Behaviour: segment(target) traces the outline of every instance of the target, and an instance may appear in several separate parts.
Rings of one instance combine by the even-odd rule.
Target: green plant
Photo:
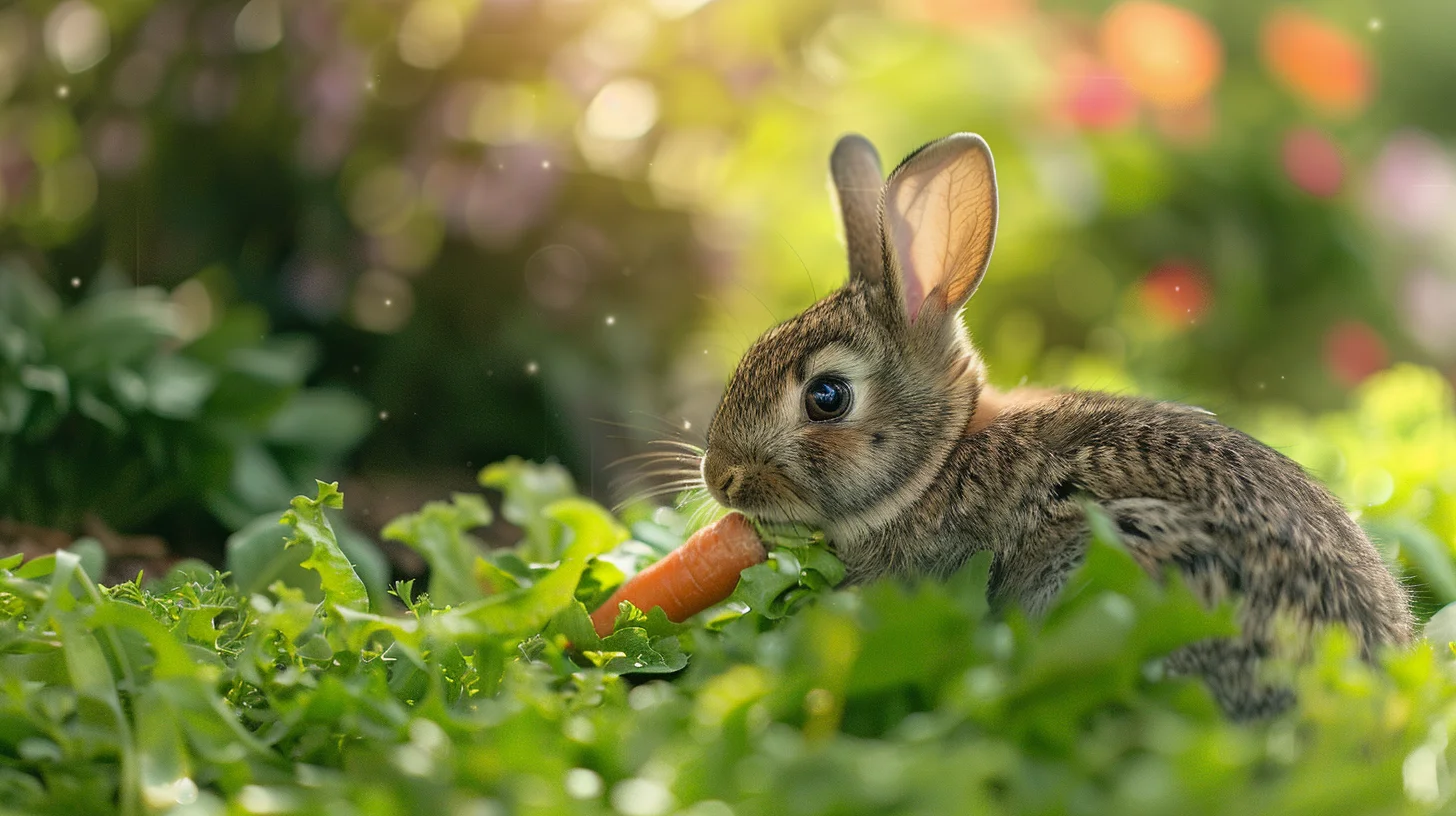
[[[1450,652],[1420,646],[1371,667],[1358,659],[1341,633],[1331,633],[1301,677],[1300,711],[1259,727],[1228,724],[1196,681],[1161,678],[1157,659],[1179,644],[1229,630],[1227,610],[1205,610],[1178,581],[1151,581],[1104,532],[1050,614],[1039,622],[989,613],[984,597],[989,562],[980,556],[948,582],[880,583],[852,591],[829,590],[836,563],[813,539],[785,540],[786,551],[753,574],[722,612],[686,626],[627,608],[609,638],[595,637],[582,599],[600,596],[608,559],[654,551],[644,540],[682,539],[681,524],[669,515],[624,526],[593,503],[570,495],[542,503],[523,492],[553,482],[519,461],[489,473],[506,484],[539,532],[514,549],[487,553],[470,545],[469,531],[490,518],[479,498],[461,496],[396,521],[391,532],[420,551],[435,569],[425,596],[407,581],[393,588],[404,614],[368,612],[323,514],[340,500],[335,485],[298,499],[285,519],[318,574],[315,598],[281,582],[249,596],[210,572],[177,573],[154,585],[96,586],[67,552],[25,563],[0,561],[0,806],[31,813],[574,813],[669,814],[1430,812],[1450,801],[1448,732],[1456,719]],[[550,552],[549,563],[521,558],[538,546]]]
[[[314,343],[306,337],[269,336],[266,320],[255,309],[239,308],[226,312],[202,335],[184,343],[180,311],[163,290],[97,286],[76,304],[64,307],[60,297],[21,269],[0,265],[0,517],[72,529],[90,512],[117,528],[131,528],[185,504],[204,507],[230,530],[242,527],[261,513],[284,507],[311,474],[334,472],[371,426],[370,409],[359,397],[337,389],[304,387],[315,360]]]
[[[1361,521],[1376,541],[1413,573],[1416,607],[1423,617],[1456,600],[1456,451],[1456,399],[1450,384],[1433,370],[1404,364],[1371,378],[1356,391],[1351,409],[1313,417],[1298,411],[1268,409],[1248,425],[1253,433],[1306,465],[1360,515]]]

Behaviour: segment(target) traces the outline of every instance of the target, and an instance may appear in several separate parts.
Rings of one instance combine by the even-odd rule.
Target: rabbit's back
[[[1198,644],[1170,656],[1170,669],[1202,675],[1224,707],[1237,717],[1263,716],[1286,708],[1293,696],[1287,688],[1265,685],[1256,676],[1261,659],[1280,650],[1275,627],[1286,621],[1301,635],[1333,623],[1347,627],[1368,657],[1382,645],[1406,643],[1414,633],[1406,593],[1389,571],[1371,541],[1330,492],[1308,476],[1296,462],[1197,408],[1086,392],[1071,391],[1010,409],[979,432],[965,437],[946,463],[943,501],[946,514],[938,519],[940,534],[962,542],[961,554],[989,546],[996,554],[992,576],[992,594],[1036,612],[1050,602],[1084,554],[1089,535],[1083,502],[1092,501],[1109,516],[1132,555],[1154,575],[1171,565],[1209,602],[1234,597],[1243,634],[1237,639]],[[928,505],[926,520],[939,514]]]
[[[1288,614],[1310,624],[1337,622],[1348,626],[1366,649],[1410,639],[1412,625],[1405,594],[1364,532],[1327,489],[1312,480],[1296,462],[1197,408],[1089,392],[1059,394],[1005,414],[979,434],[966,436],[949,464],[963,511],[951,526],[1005,528],[991,536],[1010,540],[999,576],[1008,594],[1046,597],[1044,587],[1017,584],[1043,572],[1042,565],[1064,561],[1064,554],[1044,551],[1086,534],[1080,503],[1089,498],[1108,513],[1131,552],[1151,570],[1172,564],[1212,599],[1231,593],[1240,596],[1250,622]],[[1017,486],[1002,496],[986,483]],[[1039,490],[1045,505],[1032,506]]]

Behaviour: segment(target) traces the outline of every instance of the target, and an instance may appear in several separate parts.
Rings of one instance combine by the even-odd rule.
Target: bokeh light
[[[1123,0],[1109,10],[1102,20],[1099,37],[1103,56],[1134,90],[1152,104],[1165,107],[1191,106],[1211,92],[1223,71],[1223,51],[1217,32],[1201,17],[1183,8],[1153,0]]]
[[[1331,375],[1344,387],[1353,388],[1372,375],[1385,368],[1389,361],[1389,354],[1384,339],[1369,325],[1361,321],[1345,320],[1331,327],[1325,337],[1324,349],[1326,366]]]
[[[1066,81],[1068,86],[1066,102],[1066,112],[1074,123],[1088,129],[1116,129],[1130,125],[1135,121],[1138,110],[1137,98],[1121,75],[1086,61],[1078,61],[1077,67],[1071,71]]]
[[[1301,98],[1315,107],[1331,114],[1355,115],[1367,106],[1374,92],[1374,69],[1365,47],[1351,36],[1309,12],[1293,8],[1282,8],[1272,13],[1263,24],[1262,49],[1264,60],[1276,77]]]
[[[109,25],[104,14],[93,5],[83,0],[67,0],[52,10],[45,20],[45,42],[47,53],[69,73],[77,74],[96,66],[110,51]]]
[[[349,212],[351,217],[360,228],[370,233],[385,234],[396,232],[408,222],[414,210],[418,190],[418,186],[412,174],[397,166],[382,166],[371,171],[360,180],[349,197]]]
[[[1404,234],[1427,235],[1442,233],[1451,234],[1451,228],[1456,221],[1456,161],[1449,150],[1426,133],[1406,130],[1391,137],[1376,158],[1371,174],[1369,207],[1373,216],[1390,229]]]
[[[274,47],[282,40],[283,32],[282,11],[279,0],[249,0],[236,17],[234,28],[234,38],[239,50],[246,52],[262,52]]]
[[[1212,295],[1204,273],[1192,264],[1184,261],[1170,260],[1158,266],[1144,278],[1140,286],[1141,299],[1151,315],[1164,325],[1171,327],[1187,327],[1199,321],[1211,306]]]
[[[413,292],[408,282],[397,275],[383,270],[374,269],[367,272],[361,277],[354,289],[351,305],[352,318],[358,326],[369,331],[384,334],[397,332],[407,324],[413,312],[414,306]]]
[[[442,67],[461,49],[464,33],[461,5],[450,0],[415,0],[401,22],[398,37],[398,51],[401,59],[409,65],[423,69],[434,69]]]
[[[611,140],[630,140],[639,138],[649,131],[657,121],[658,111],[657,96],[651,84],[639,79],[624,78],[615,80],[602,88],[586,109],[583,121],[587,132],[597,138]]]
[[[1412,273],[1406,281],[1403,300],[1412,337],[1428,351],[1444,359],[1456,359],[1456,275],[1449,269],[1444,271],[1428,266],[1423,266]]]
[[[1339,149],[1327,136],[1313,128],[1304,127],[1293,130],[1285,136],[1281,151],[1282,162],[1287,175],[1297,187],[1316,197],[1331,197],[1340,191],[1344,178],[1344,162]]]

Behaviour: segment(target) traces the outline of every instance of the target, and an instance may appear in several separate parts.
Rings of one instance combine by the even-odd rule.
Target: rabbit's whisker
[[[658,439],[650,440],[645,444],[671,447],[683,450],[696,455],[703,455],[704,449],[698,446],[680,440]]]
[[[700,476],[700,469],[678,463],[664,462],[655,462],[638,466],[643,469],[627,471],[617,474],[615,478],[628,482],[659,476],[672,476],[695,477]]]
[[[700,461],[701,457],[672,451],[649,451],[619,458],[607,465],[608,468],[617,467],[632,462],[644,460],[691,462]]]
[[[701,480],[695,473],[675,472],[656,472],[651,474],[647,474],[624,481],[618,486],[629,492],[641,488],[650,489],[670,484],[687,483],[701,484]]]
[[[613,474],[612,478],[616,480],[629,481],[655,475],[676,473],[686,475],[700,474],[700,468],[687,463],[658,461],[643,463],[638,463],[636,468],[619,471]]]
[[[688,491],[701,489],[700,485],[692,482],[685,481],[683,482],[657,486],[630,494],[619,503],[619,507],[663,496],[679,494]]]
[[[649,487],[644,491],[642,491],[642,495],[652,495],[695,487],[701,486],[700,480],[694,479],[684,478],[676,481],[660,484]]]
[[[646,476],[659,475],[677,473],[687,475],[697,475],[699,472],[698,468],[686,467],[669,463],[656,463],[642,466],[642,467],[655,469],[634,471],[637,475]]]

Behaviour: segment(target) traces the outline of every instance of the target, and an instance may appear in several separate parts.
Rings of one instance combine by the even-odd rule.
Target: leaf
[[[601,641],[595,630],[586,607],[580,601],[573,601],[565,606],[552,620],[547,630],[547,634],[559,634],[578,650],[597,650]]]
[[[645,631],[648,637],[653,639],[680,634],[689,628],[688,624],[671,622],[661,607],[654,607],[646,613],[629,601],[624,601],[619,604],[619,612],[614,621],[613,631],[629,628],[639,628]]]
[[[77,695],[101,704],[115,729],[121,753],[121,809],[126,812],[134,812],[136,796],[136,753],[129,721],[122,707],[112,667],[102,650],[98,637],[105,634],[124,681],[130,688],[135,686],[135,676],[113,630],[101,626],[99,633],[86,623],[88,612],[102,599],[96,587],[82,571],[80,557],[61,549],[54,554],[54,570],[50,573],[49,595],[41,613],[52,622],[59,639],[67,675]],[[90,608],[79,608],[71,587],[79,587],[84,601]]]
[[[326,508],[340,509],[343,505],[343,498],[336,483],[325,483],[320,480],[316,499],[297,496],[291,503],[292,508],[283,515],[281,522],[294,528],[287,546],[301,545],[309,548],[309,554],[301,565],[318,573],[327,603],[337,607],[365,611],[369,608],[369,597],[364,584],[339,546],[325,512]]]
[[[750,609],[772,619],[784,617],[784,605],[778,602],[788,591],[799,586],[800,580],[798,561],[789,553],[776,550],[771,552],[766,562],[747,568],[742,572],[737,586],[727,602],[744,604]]]
[[[112,673],[95,635],[81,621],[77,613],[56,613],[51,616],[56,623],[71,684],[79,694],[102,702],[119,714],[120,703]]]
[[[511,591],[523,586],[521,578],[514,574],[503,569],[495,562],[483,556],[477,556],[471,568],[471,574],[477,587],[487,595],[493,595]]]
[[[334,527],[338,545],[364,584],[371,600],[371,605],[376,605],[387,596],[387,586],[391,570],[390,564],[375,542],[346,523],[342,523]]]
[[[937,688],[948,678],[972,663],[972,641],[966,636],[981,619],[958,602],[948,585],[931,581],[921,581],[911,587],[891,578],[865,587],[865,606],[858,613],[859,628],[845,626],[846,614],[817,607],[809,611],[806,649],[817,658],[815,666],[828,677],[823,683],[845,674],[844,684],[850,693],[870,694],[906,686],[917,686],[929,691]],[[847,672],[841,665],[851,656],[855,661]]]
[[[452,616],[461,623],[467,622],[490,635],[524,636],[539,632],[562,609],[574,601],[574,592],[589,560],[613,548],[627,538],[627,531],[599,506],[587,500],[573,498],[557,501],[543,510],[543,515],[561,526],[567,533],[567,546],[558,565],[531,586],[461,606],[439,617]]]
[[[0,261],[0,314],[32,333],[43,325],[56,319],[61,311],[61,302],[56,293],[22,262],[8,258]]]
[[[1422,637],[1431,643],[1439,645],[1456,644],[1456,603],[1451,603],[1443,607],[1427,622],[1422,631]]]
[[[125,417],[116,409],[102,400],[90,388],[82,388],[76,395],[76,409],[79,414],[98,423],[114,434],[120,435],[126,431],[127,425]]]
[[[366,401],[351,392],[330,388],[315,388],[297,392],[270,419],[263,438],[274,444],[308,448],[328,454],[336,455],[348,452],[368,433],[374,423],[374,415]]]
[[[26,365],[20,369],[19,383],[31,391],[49,394],[61,412],[70,411],[70,381],[65,371],[57,366]]]
[[[684,530],[670,529],[652,520],[642,520],[630,525],[633,539],[646,545],[656,557],[660,557],[682,545],[684,541]]]
[[[845,577],[844,565],[828,548],[821,532],[807,530],[800,525],[755,524],[755,529],[769,550],[768,561],[744,570],[734,593],[726,602],[745,606],[771,620],[784,619],[819,594],[834,589]]]
[[[606,662],[603,668],[609,672],[620,674],[663,674],[681,671],[688,663],[676,635],[651,639],[644,629],[633,627],[619,630],[601,640],[599,651],[603,653],[621,652],[621,656],[614,657]]]
[[[266,447],[257,443],[247,443],[236,447],[228,489],[231,498],[241,504],[248,516],[278,508],[289,502],[294,493],[294,486],[276,458]]]
[[[177,355],[155,357],[146,369],[145,376],[147,387],[147,407],[155,415],[171,419],[187,420],[196,418],[217,383],[217,376],[213,369],[198,361]]]
[[[595,609],[607,600],[610,596],[625,580],[625,573],[615,564],[603,558],[595,558],[589,563],[578,584],[575,597],[589,608]]]
[[[501,511],[506,520],[524,529],[526,536],[521,554],[528,560],[541,562],[550,561],[560,557],[557,529],[545,508],[559,501],[576,495],[570,474],[562,467],[554,463],[536,463],[513,457],[505,461],[488,466],[479,473],[480,485],[501,491],[503,495]]]
[[[30,391],[13,383],[0,383],[0,434],[10,435],[18,433],[24,426],[34,397]]]
[[[434,602],[444,605],[455,605],[484,598],[487,581],[494,593],[517,585],[513,579],[479,556],[484,548],[467,532],[491,523],[491,512],[481,496],[456,493],[450,502],[428,502],[419,512],[402,515],[386,525],[381,534],[385,538],[403,543],[422,555],[430,569],[428,592]]]
[[[95,609],[87,622],[91,627],[120,627],[137,633],[145,638],[152,651],[155,661],[151,669],[153,679],[184,678],[195,677],[199,674],[197,664],[176,636],[144,609],[127,603],[114,602],[105,604]]]
[[[227,538],[225,557],[226,567],[238,589],[247,595],[260,592],[287,572],[290,567],[298,567],[308,555],[305,549],[287,547],[289,539],[288,531],[280,527],[277,515],[270,513],[257,518]]]
[[[166,292],[154,287],[120,289],[99,294],[64,312],[49,328],[47,335],[47,351],[56,365],[75,376],[100,374],[114,367],[135,367],[159,352],[163,343],[176,338],[179,323],[177,313]]]
[[[113,368],[107,372],[106,381],[114,398],[121,410],[128,412],[138,411],[146,405],[149,396],[147,380],[140,374],[128,368]]]
[[[191,763],[178,714],[170,704],[161,686],[150,686],[137,695],[134,703],[137,726],[137,746],[141,793],[144,802],[152,808],[163,808],[177,803],[177,783],[192,776]]]
[[[1423,525],[1411,519],[1389,519],[1367,523],[1372,535],[1378,539],[1393,540],[1398,543],[1401,553],[1418,573],[1437,604],[1442,605],[1456,602],[1456,564],[1453,564],[1451,548]]]
[[[232,349],[226,356],[226,365],[233,370],[269,385],[285,387],[293,387],[302,384],[317,363],[319,354],[316,341],[306,335],[270,336],[259,346]]]
[[[1041,624],[1041,630],[1019,679],[1026,689],[1053,682],[1071,682],[1074,678],[1113,667],[1108,682],[1129,683],[1135,672],[1147,659],[1163,656],[1179,646],[1209,638],[1236,635],[1231,604],[1207,610],[1176,572],[1170,569],[1157,581],[1138,565],[1118,539],[1106,515],[1094,506],[1087,515],[1093,534],[1082,565],[1074,571]]]
[[[104,573],[107,559],[105,550],[99,541],[90,537],[84,537],[74,541],[64,549],[78,556],[80,567],[93,582],[99,581]]]
[[[344,608],[339,610],[340,619],[347,625],[346,642],[351,650],[359,651],[375,633],[384,632],[391,636],[393,643],[407,650],[415,661],[423,661],[417,650],[421,640],[422,628],[419,621],[364,612]]]
[[[52,575],[56,568],[56,553],[50,553],[26,561],[15,570],[15,574],[19,577],[27,579],[35,579]]]
[[[805,546],[788,548],[799,563],[802,583],[813,590],[833,589],[844,579],[846,572],[844,565],[837,557],[822,546]]]

